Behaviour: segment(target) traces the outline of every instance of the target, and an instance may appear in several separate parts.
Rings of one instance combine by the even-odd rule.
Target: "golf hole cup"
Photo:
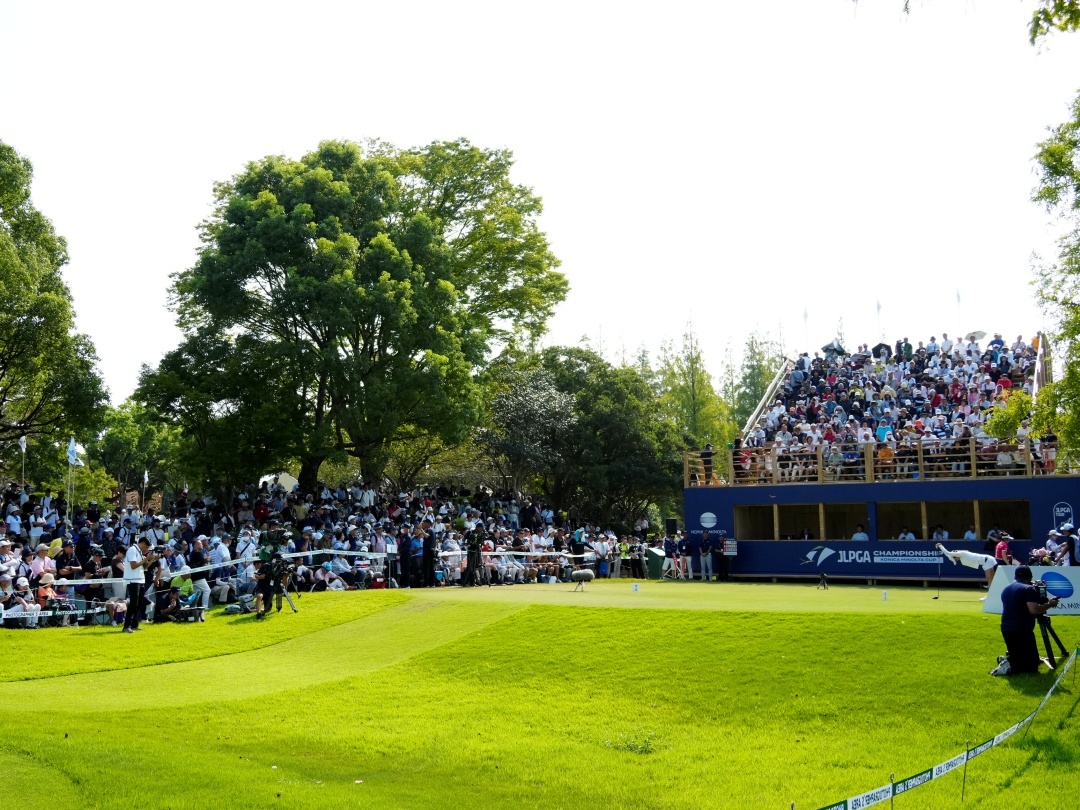
[[[632,591],[634,592],[638,592],[640,591],[640,587],[639,583],[633,583],[632,586]]]

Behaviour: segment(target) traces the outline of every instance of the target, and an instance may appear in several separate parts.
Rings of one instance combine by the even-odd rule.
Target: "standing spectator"
[[[123,632],[130,633],[140,629],[139,625],[143,596],[145,589],[145,570],[148,564],[156,559],[152,554],[148,554],[150,546],[149,541],[144,537],[128,549],[124,557],[124,569],[123,576],[126,586],[128,604]]]
[[[693,579],[693,550],[689,538],[680,534],[677,546],[680,564],[684,575],[688,581]]]
[[[1007,539],[1011,539],[1008,534],[1001,532],[999,541],[995,547],[994,555],[999,565],[1008,565],[1010,566],[1014,564],[1009,545]]]
[[[678,547],[674,539],[670,534],[663,538],[662,546],[665,556],[661,574],[662,577],[670,571],[674,578],[676,574],[676,557],[678,553]]]
[[[208,570],[195,570],[191,575],[194,588],[198,595],[196,604],[204,610],[199,613],[199,621],[205,621],[204,612],[210,608],[211,590],[208,580]],[[205,568],[207,561],[202,541],[196,538],[191,552],[187,557],[190,568],[195,569]]]
[[[701,563],[701,581],[708,582],[712,580],[713,572],[712,560],[713,544],[708,531],[704,530],[702,534],[701,544],[699,551]]]

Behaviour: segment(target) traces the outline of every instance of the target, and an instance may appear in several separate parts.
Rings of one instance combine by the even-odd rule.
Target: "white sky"
[[[169,275],[193,264],[197,223],[209,213],[213,184],[267,153],[299,157],[325,139],[378,137],[404,147],[463,136],[482,146],[511,148],[516,156],[515,180],[534,187],[546,203],[542,223],[572,287],[551,326],[547,343],[577,343],[586,333],[611,359],[679,337],[691,317],[715,374],[729,344],[738,354],[749,330],[781,331],[789,350],[803,349],[805,307],[812,349],[832,338],[841,315],[848,343],[982,329],[1029,336],[1044,324],[1029,287],[1031,251],[1052,254],[1055,225],[1028,199],[1035,179],[1031,157],[1047,126],[1063,121],[1080,82],[1080,36],[1056,35],[1038,50],[1026,42],[1031,2],[926,1],[902,16],[902,0],[643,3],[55,3],[0,1],[0,138],[34,162],[33,200],[70,242],[69,278],[81,329],[93,337],[115,402],[132,392],[140,363],[154,363],[181,339],[165,306]]]

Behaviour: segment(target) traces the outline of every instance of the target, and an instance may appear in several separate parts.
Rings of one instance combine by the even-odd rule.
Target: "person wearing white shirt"
[[[943,333],[939,348],[943,355],[949,355],[952,351],[954,343],[950,338],[949,340],[947,333]]]
[[[6,520],[9,535],[16,537],[21,536],[22,528],[22,523],[20,515],[17,511],[13,511],[7,516]]]
[[[137,543],[130,546],[125,554],[123,576],[126,585],[128,606],[125,617],[124,633],[130,633],[139,629],[139,616],[142,611],[142,601],[146,571],[158,559],[153,554],[149,553],[150,541],[144,536]]]
[[[851,540],[865,541],[869,540],[869,538],[862,525],[863,524],[857,524],[855,533],[854,533]]]
[[[258,543],[256,538],[252,536],[248,530],[242,530],[238,538],[236,546],[236,553],[237,559],[244,559],[254,557],[258,551]]]

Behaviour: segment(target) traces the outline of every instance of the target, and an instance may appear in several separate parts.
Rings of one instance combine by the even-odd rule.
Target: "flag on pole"
[[[961,297],[959,289],[957,289],[956,296],[958,306],[961,302]]]
[[[24,454],[26,453],[27,445],[26,436],[21,436],[18,441],[19,445],[21,449]]]
[[[144,469],[143,484],[144,488],[148,483],[148,471]]]
[[[880,315],[881,309],[881,304],[878,300],[876,304],[877,314]]]
[[[67,451],[67,458],[70,465],[74,465],[79,464],[75,440],[72,436],[70,440]]]

